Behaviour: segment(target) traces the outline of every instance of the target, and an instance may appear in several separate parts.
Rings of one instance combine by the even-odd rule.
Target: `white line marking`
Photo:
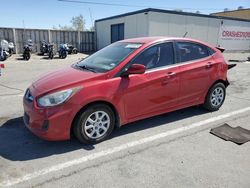
[[[102,151],[87,155],[80,158],[59,164],[28,174],[18,178],[11,178],[11,180],[7,180],[0,182],[0,186],[10,186],[30,180],[38,177],[44,175],[64,169],[75,165],[81,164],[85,162],[89,161],[119,152],[133,147],[147,143],[179,133],[193,129],[209,123],[210,123],[223,119],[239,114],[249,111],[250,111],[250,107],[249,107],[231,112],[208,119],[183,127],[168,131],[148,137],[135,141],[132,141],[122,145]]]

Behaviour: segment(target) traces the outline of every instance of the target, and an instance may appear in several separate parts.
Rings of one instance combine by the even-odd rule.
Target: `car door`
[[[191,42],[177,42],[176,45],[179,60],[180,92],[180,103],[185,105],[186,104],[194,103],[201,100],[204,95],[211,84],[210,76],[214,68],[213,65],[215,63],[211,55],[210,57],[206,46],[197,43]]]
[[[174,106],[178,105],[179,85],[179,75],[178,77],[179,68],[174,65],[175,59],[174,51],[172,42],[168,42],[155,45],[147,49],[140,54],[133,60],[128,64],[142,64],[146,66],[146,72],[143,74],[135,75],[131,75],[127,78],[122,78],[122,82],[124,82],[123,94],[123,99],[125,111],[127,119],[135,119],[140,116],[146,117],[151,116],[155,114],[161,113]]]

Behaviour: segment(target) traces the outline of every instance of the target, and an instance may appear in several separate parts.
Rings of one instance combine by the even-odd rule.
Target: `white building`
[[[250,50],[250,20],[215,16],[191,13],[154,9],[146,9],[138,11],[97,20],[95,22],[97,37],[97,49],[100,49],[116,41],[129,38],[152,36],[162,36],[183,37],[185,34],[187,38],[194,38],[211,44],[215,46],[220,46],[226,48],[226,50],[237,50],[241,51]]]

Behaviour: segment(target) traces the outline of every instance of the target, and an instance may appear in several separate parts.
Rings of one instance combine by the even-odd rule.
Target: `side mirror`
[[[138,64],[134,64],[132,65],[124,72],[123,72],[121,76],[127,76],[131,74],[141,74],[145,73],[146,67],[144,65]]]

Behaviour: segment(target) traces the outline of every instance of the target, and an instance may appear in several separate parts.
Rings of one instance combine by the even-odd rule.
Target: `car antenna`
[[[188,33],[189,32],[185,32],[185,35],[184,33],[183,38],[185,38]]]

